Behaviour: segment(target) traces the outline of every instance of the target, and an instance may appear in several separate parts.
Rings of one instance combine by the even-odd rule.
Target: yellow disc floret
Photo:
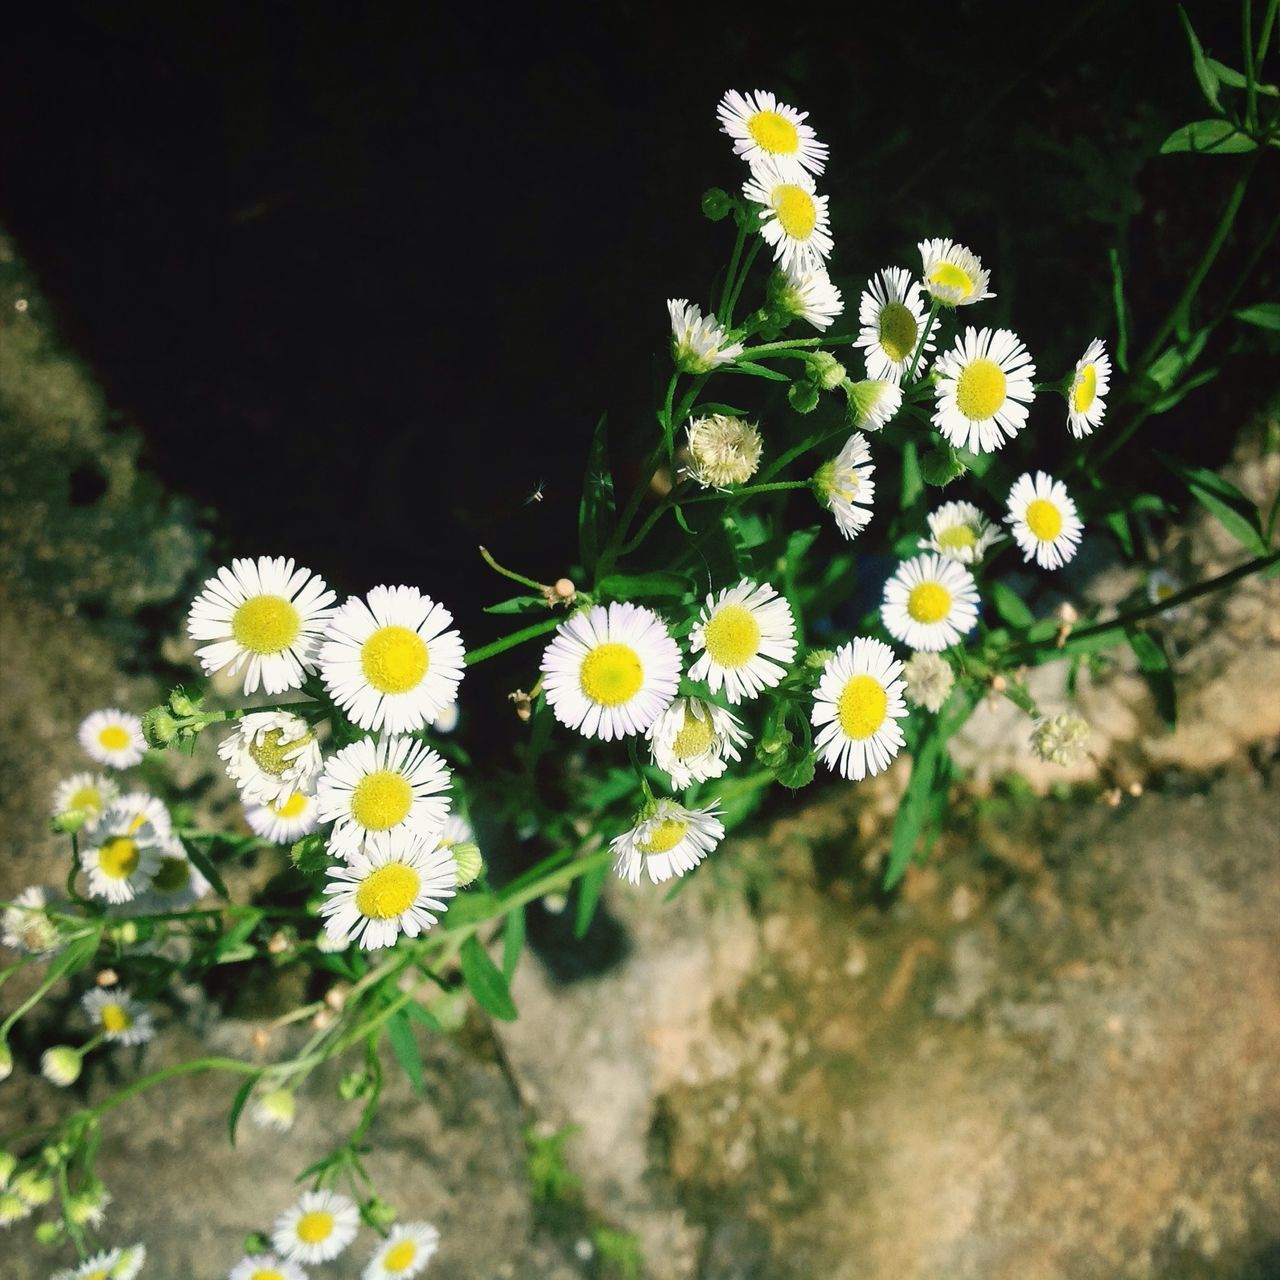
[[[727,604],[719,608],[704,628],[704,642],[707,653],[715,663],[724,668],[738,668],[755,657],[758,651],[761,634],[759,625],[751,611],[741,605]]]
[[[385,1270],[391,1272],[400,1272],[406,1270],[414,1261],[417,1255],[417,1245],[412,1239],[401,1240],[387,1252],[382,1261],[382,1265]]]
[[[400,774],[386,769],[365,775],[352,792],[351,813],[358,824],[370,831],[385,831],[401,823],[408,815],[412,807],[413,795],[411,784]]]
[[[772,191],[771,200],[777,219],[787,236],[795,240],[807,240],[815,228],[818,214],[817,206],[812,196],[801,187],[793,184],[781,184]]]
[[[67,807],[71,810],[90,810],[97,811],[102,808],[102,799],[100,790],[96,787],[91,786],[78,789],[70,798]]]
[[[100,848],[98,855],[98,865],[103,874],[113,879],[123,880],[131,876],[139,864],[140,852],[136,841],[124,836],[108,838]]]
[[[1073,409],[1078,414],[1083,414],[1090,408],[1096,396],[1097,390],[1097,378],[1095,365],[1090,363],[1077,373],[1072,390]]]
[[[267,1269],[258,1269],[251,1273],[250,1280],[285,1280],[283,1273],[276,1269],[269,1268]]]
[[[99,732],[98,737],[99,744],[106,750],[118,751],[128,747],[131,740],[129,732],[121,726],[113,725],[104,728]]]
[[[284,741],[284,729],[274,728],[257,736],[248,743],[248,754],[262,771],[274,777],[281,777],[292,762],[293,757],[312,740],[308,732],[297,738]]]
[[[360,885],[355,896],[356,907],[367,919],[386,920],[396,918],[412,905],[419,892],[420,880],[418,872],[407,865],[392,862],[379,867],[372,871]]]
[[[968,420],[981,421],[992,418],[1006,400],[1006,376],[997,363],[987,358],[979,358],[970,362],[960,374],[957,380],[955,395],[958,409]]]
[[[272,595],[260,595],[247,600],[236,609],[231,622],[232,634],[237,643],[250,652],[262,655],[279,653],[292,645],[302,630],[302,619],[297,609],[283,597]]]
[[[128,1030],[133,1024],[133,1020],[123,1006],[117,1003],[108,1003],[102,1007],[100,1015],[102,1027],[108,1033],[121,1033]]]
[[[944,262],[936,265],[930,273],[929,282],[944,288],[959,290],[959,297],[962,299],[972,293],[974,288],[974,280],[963,270],[954,264]]]
[[[366,679],[378,691],[385,694],[401,694],[413,689],[422,681],[430,666],[430,657],[426,643],[413,630],[395,624],[382,627],[372,633],[362,646],[361,663]]]
[[[713,746],[716,738],[709,718],[699,719],[687,710],[682,728],[673,739],[672,749],[677,759],[686,760],[701,755]]]
[[[302,813],[306,807],[307,798],[302,792],[294,792],[281,804],[272,806],[272,811],[280,818],[291,818],[296,817]]]
[[[1058,508],[1048,500],[1039,497],[1028,504],[1025,517],[1026,524],[1034,536],[1041,541],[1050,542],[1057,538],[1063,527],[1062,515]]]
[[[299,1239],[308,1244],[317,1244],[328,1238],[334,1229],[334,1218],[332,1213],[322,1210],[315,1210],[306,1213],[298,1220],[296,1231]]]
[[[644,677],[643,665],[635,651],[627,645],[614,642],[604,642],[589,652],[582,662],[579,675],[581,690],[586,697],[598,704],[611,707],[626,703],[641,689]]]
[[[764,150],[776,154],[791,154],[797,151],[799,144],[799,136],[795,125],[775,111],[766,110],[755,113],[747,122],[747,128],[755,142]]]
[[[977,536],[975,530],[969,525],[961,523],[942,530],[937,539],[939,546],[947,549],[956,550],[970,549],[977,545]]]
[[[881,347],[891,361],[900,362],[907,359],[913,352],[918,334],[918,327],[915,317],[909,309],[901,303],[892,300],[882,308],[879,318],[879,338]]]
[[[665,853],[677,846],[684,837],[689,825],[687,821],[673,818],[666,818],[653,825],[646,840],[637,841],[637,847],[643,852],[648,855]]]
[[[946,617],[950,610],[952,601],[950,592],[940,584],[935,582],[925,582],[913,587],[908,598],[907,611],[915,621],[926,624],[936,623]]]
[[[839,723],[845,735],[851,739],[861,740],[872,736],[882,725],[886,717],[888,702],[887,693],[879,681],[867,674],[858,674],[850,678],[840,696],[837,705]]]

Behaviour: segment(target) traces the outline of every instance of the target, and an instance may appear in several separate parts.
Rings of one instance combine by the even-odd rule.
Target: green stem
[[[60,979],[67,975],[65,970],[55,965],[26,1000],[17,1006],[0,1026],[0,1040],[5,1039],[12,1028],[22,1016],[35,1006]],[[86,937],[95,936],[100,937],[101,929],[99,928],[64,940],[64,947],[68,947]]]
[[[544,585],[532,579],[508,569],[498,563],[484,545],[478,547],[481,556],[489,566],[498,573],[508,579],[529,587],[539,593],[544,590]]]
[[[740,274],[728,298],[727,307],[723,320],[726,328],[731,326],[733,312],[736,306],[743,287],[763,242],[761,237],[757,236],[748,251]]]
[[[1280,6],[1280,0],[1270,0],[1264,17],[1255,60],[1255,72],[1260,74],[1268,49],[1275,19]]]
[[[266,1069],[262,1066],[233,1058],[212,1056],[190,1060],[163,1068],[140,1078],[123,1087],[95,1107],[80,1114],[95,1122],[108,1111],[157,1084],[179,1076],[209,1070],[220,1070],[243,1074],[255,1075],[260,1074]]]
[[[919,361],[929,337],[940,306],[939,302],[935,297],[931,303],[930,312],[921,335],[914,351],[907,376],[903,381],[904,385],[910,385],[914,380]]]
[[[1252,134],[1256,132],[1257,122],[1256,100],[1257,96],[1257,79],[1255,74],[1252,17],[1252,0],[1242,0],[1242,39],[1246,88],[1246,98],[1245,119],[1246,131]]]
[[[468,651],[464,658],[465,665],[470,666],[486,660],[520,644],[554,630],[559,625],[560,619],[550,618],[543,622],[529,626],[475,650]]]
[[[736,218],[737,228],[735,242],[721,295],[720,303],[716,311],[717,317],[728,329],[731,325],[731,311],[729,307],[729,301],[736,282],[736,275],[747,233],[745,219]]]
[[[823,340],[819,337],[809,339],[795,339],[781,340],[744,349],[738,358],[754,362],[763,356],[771,357],[788,353],[800,348],[811,348],[820,346]]]
[[[784,453],[761,473],[760,483],[767,482],[805,452],[818,447],[835,437],[848,433],[850,429],[847,423],[843,422],[838,426],[825,434],[797,445]]]
[[[756,484],[728,491],[716,491],[695,495],[684,499],[684,503],[692,503],[733,499],[761,493],[811,488],[810,480],[782,481]]]

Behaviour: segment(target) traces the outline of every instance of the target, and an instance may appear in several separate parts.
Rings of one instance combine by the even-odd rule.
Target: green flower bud
[[[372,1196],[361,1208],[362,1217],[369,1225],[379,1230],[385,1230],[393,1224],[398,1216],[396,1208],[377,1196]]]
[[[17,1195],[11,1192],[2,1192],[0,1196],[0,1226],[8,1226],[15,1222],[23,1219],[30,1215],[31,1207]]]
[[[367,1095],[372,1086],[372,1080],[368,1073],[361,1068],[348,1073],[341,1078],[337,1087],[338,1094],[343,1101],[354,1101]]]
[[[260,1232],[251,1232],[244,1237],[243,1247],[245,1254],[250,1255],[268,1253],[271,1249],[271,1243],[268,1237]]]
[[[80,809],[70,809],[56,815],[50,820],[50,828],[56,834],[76,834],[94,815],[88,811]]]
[[[0,1150],[0,1189],[7,1187],[10,1178],[17,1167],[17,1159],[8,1151]]]
[[[34,1237],[38,1244],[47,1247],[58,1245],[63,1240],[64,1228],[60,1220],[44,1221],[37,1225],[33,1233]]]
[[[806,366],[810,379],[824,390],[831,391],[840,386],[847,378],[847,369],[835,357],[826,352],[818,351],[806,358]]]
[[[180,728],[178,722],[171,713],[168,707],[162,705],[154,707],[145,713],[142,719],[142,730],[144,738],[151,747],[162,749],[172,745],[179,738]]]
[[[484,863],[478,846],[471,842],[463,842],[453,846],[451,850],[457,870],[457,887],[462,888],[474,882],[484,870]]]
[[[168,705],[176,717],[191,717],[199,714],[203,698],[200,694],[189,694],[180,685],[171,692]]]
[[[710,221],[717,222],[724,219],[733,207],[733,199],[723,190],[715,186],[706,190],[701,199],[701,209],[705,217]]]
[[[51,1176],[35,1166],[25,1169],[12,1179],[10,1190],[32,1209],[48,1204],[55,1194],[55,1185]]]
[[[48,1081],[58,1087],[68,1087],[78,1079],[81,1072],[82,1061],[81,1052],[68,1045],[58,1045],[46,1050],[41,1059],[41,1073]]]
[[[108,926],[104,935],[113,943],[121,947],[132,946],[146,940],[151,936],[153,929],[149,922],[134,920],[122,920]]]
[[[0,1040],[0,1082],[6,1079],[12,1074],[13,1064],[13,1057],[11,1048],[6,1041]],[[0,1178],[0,1186],[5,1185]]]

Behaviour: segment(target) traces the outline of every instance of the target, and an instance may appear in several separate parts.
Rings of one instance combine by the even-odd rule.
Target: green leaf
[[[918,451],[914,441],[907,440],[904,445],[902,459],[902,472],[900,498],[900,508],[905,510],[913,506],[924,494],[924,483],[919,462]]]
[[[1256,553],[1266,553],[1267,546],[1262,533],[1261,516],[1255,505],[1230,482],[1212,471],[1183,464],[1166,454],[1157,451],[1155,456],[1186,483],[1193,496],[1212,513],[1234,538],[1249,550]]]
[[[462,946],[460,957],[462,973],[468,987],[479,1005],[493,1016],[506,1021],[514,1021],[519,1016],[511,997],[507,981],[502,972],[495,966],[477,937],[473,933]]]
[[[577,939],[584,938],[594,918],[608,870],[607,864],[601,864],[581,877],[578,889],[575,915],[574,934]]]
[[[1001,617],[1008,625],[1018,630],[1025,630],[1031,627],[1036,621],[1034,614],[1021,598],[1003,582],[997,580],[990,584],[993,605]]]
[[[1209,329],[1199,331],[1185,343],[1173,345],[1166,349],[1146,370],[1146,377],[1163,391],[1169,391],[1191,367],[1202,352],[1209,336]]]
[[[255,1074],[247,1077],[237,1090],[234,1096],[228,1116],[228,1133],[230,1145],[234,1148],[236,1141],[238,1122],[249,1097],[260,1076]]]
[[[940,444],[930,449],[924,456],[920,464],[921,475],[925,483],[937,487],[943,487],[965,474],[967,468],[955,449],[948,445]]]
[[[1210,106],[1220,111],[1219,93],[1219,78],[1213,70],[1193,29],[1185,11],[1180,4],[1179,13],[1191,47],[1194,71],[1202,92]]]
[[[778,382],[791,382],[790,378],[785,374],[748,360],[738,359],[734,364],[722,366],[719,372],[735,372]]]
[[[1128,514],[1123,511],[1111,511],[1106,514],[1105,520],[1121,547],[1127,558],[1134,558],[1135,548]]]
[[[483,609],[484,613],[499,615],[545,612],[548,607],[547,600],[541,596],[520,596],[505,600]]]
[[[185,837],[179,837],[181,844],[192,862],[215,890],[224,900],[230,900],[228,891],[219,873],[210,858],[194,842]]]
[[[1183,381],[1169,393],[1154,400],[1151,405],[1149,412],[1153,416],[1167,412],[1194,390],[1214,379],[1220,370],[1215,366]]]
[[[1112,247],[1109,251],[1112,279],[1112,293],[1117,329],[1115,353],[1118,366],[1124,372],[1128,372],[1128,313],[1125,298],[1122,266],[1118,248]]]
[[[681,597],[692,590],[692,583],[686,575],[672,571],[659,570],[654,572],[632,574],[620,573],[609,574],[597,584],[597,592],[623,601],[652,596]]]
[[[1262,303],[1233,312],[1235,318],[1246,323],[1269,330],[1280,330],[1280,304],[1274,303]]]
[[[304,875],[313,876],[323,873],[328,864],[327,847],[327,836],[323,833],[317,832],[306,836],[294,843],[291,849],[291,859],[299,871]]]
[[[1177,717],[1176,693],[1168,656],[1160,642],[1147,632],[1129,628],[1126,632],[1126,637],[1138,661],[1139,667],[1153,693],[1158,711],[1168,728],[1174,729]]]
[[[503,974],[509,984],[513,979],[524,944],[526,931],[524,907],[516,907],[507,913],[503,937],[503,955],[502,968]]]
[[[406,1011],[402,1008],[387,1021],[386,1030],[394,1055],[407,1076],[414,1091],[421,1096],[426,1096],[426,1087],[420,1050]]]
[[[1247,90],[1248,84],[1247,78],[1241,73],[1213,58],[1206,58],[1206,64],[1222,85],[1239,90]],[[1280,89],[1274,84],[1255,82],[1255,93],[1272,97],[1280,96]]]
[[[1256,151],[1256,145],[1251,138],[1237,130],[1231,122],[1223,119],[1211,119],[1193,122],[1174,131],[1161,145],[1160,154],[1168,154],[1184,152],[1209,155],[1240,154]]]
[[[774,776],[780,785],[791,790],[798,790],[808,785],[813,781],[816,772],[815,757],[810,754],[801,758],[793,760],[774,771]]]
[[[589,452],[579,511],[579,556],[589,575],[593,570],[601,548],[607,540],[613,527],[615,512],[614,486],[609,463],[607,435],[607,417],[602,414],[595,428]]]
[[[421,1004],[415,1000],[404,1007],[404,1011],[406,1015],[434,1032],[443,1032],[444,1028],[439,1019]]]

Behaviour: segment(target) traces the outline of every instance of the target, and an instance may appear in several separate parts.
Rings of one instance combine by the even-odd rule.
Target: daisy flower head
[[[999,528],[987,520],[978,507],[963,501],[947,502],[927,517],[930,536],[920,541],[918,546],[964,564],[979,563],[988,549],[1004,537]]]
[[[739,747],[747,741],[748,736],[737,717],[724,708],[697,698],[677,698],[658,718],[647,732],[652,758],[656,766],[669,774],[673,788],[682,790],[695,781],[702,781],[721,776],[726,770],[728,760],[740,761]]]
[[[1072,382],[1067,392],[1068,410],[1068,423],[1073,436],[1078,439],[1089,435],[1101,424],[1106,408],[1104,398],[1108,393],[1111,369],[1110,360],[1101,339],[1093,339],[1077,363]]]
[[[306,1273],[293,1261],[269,1253],[245,1256],[229,1273],[228,1280],[307,1280]]]
[[[817,495],[833,514],[840,532],[847,539],[853,539],[869,522],[872,515],[871,504],[874,498],[875,486],[871,477],[875,469],[865,435],[858,431],[851,436],[835,459],[828,461],[816,472],[815,483]]]
[[[825,267],[819,263],[775,270],[769,280],[769,300],[775,308],[795,318],[801,319],[820,331],[825,331],[843,311],[844,303],[840,289],[833,283]]]
[[[597,737],[605,741],[644,732],[675,696],[680,678],[681,654],[663,621],[651,610],[628,603],[612,603],[606,607],[598,604],[563,621],[542,657],[541,668],[546,699],[558,721],[588,737]]]
[[[828,197],[817,195],[814,181],[802,170],[778,166],[774,160],[766,157],[752,163],[752,176],[742,187],[746,199],[761,207],[759,233],[773,249],[775,257],[784,270],[802,271],[821,265],[833,248],[828,207]]]
[[[97,763],[119,770],[130,768],[141,761],[146,748],[139,717],[117,709],[106,709],[93,712],[84,719],[78,730],[78,739],[82,748]]]
[[[777,685],[784,677],[796,653],[795,622],[788,602],[768,583],[759,584],[744,578],[736,585],[708,595],[690,635],[691,652],[699,655],[688,672],[691,680],[705,680],[713,695],[723,688],[726,699],[732,704],[758,696],[763,689]]]
[[[100,1033],[108,1042],[131,1046],[145,1043],[154,1037],[155,1030],[151,1014],[142,1003],[132,998],[127,990],[120,988],[94,988],[83,995],[81,1003],[96,1033]]]
[[[1009,493],[1007,521],[1012,527],[1012,533],[1027,562],[1034,558],[1043,569],[1058,569],[1073,558],[1081,540],[1083,525],[1077,516],[1076,507],[1063,484],[1043,472],[1037,472],[1033,478],[1028,472],[1019,477]]]
[[[122,1259],[119,1248],[100,1252],[73,1268],[63,1269],[53,1274],[52,1280],[116,1280],[118,1273],[117,1268]]]
[[[1035,366],[1020,339],[1009,330],[974,329],[970,325],[953,349],[938,359],[934,368],[938,378],[935,388],[936,406],[932,421],[950,445],[977,453],[994,451],[1025,427],[1030,402],[1034,399]]]
[[[301,686],[307,673],[314,670],[316,654],[336,597],[323,580],[306,568],[296,568],[294,559],[262,557],[237,559],[208,580],[190,608],[187,624],[188,634],[202,646],[195,652],[207,676],[226,669],[231,678],[244,671],[243,691],[248,696],[260,687],[270,696]]]
[[[967,248],[949,239],[930,239],[919,243],[918,248],[922,258],[922,271],[924,287],[939,303],[949,307],[972,304],[997,296],[989,290],[989,272],[983,267],[980,259]]]
[[[729,342],[726,330],[713,315],[704,317],[699,307],[686,299],[669,299],[667,303],[672,329],[672,344],[673,358],[678,369],[687,373],[702,374],[736,359],[744,349],[741,343]]]
[[[61,782],[55,790],[52,811],[53,816],[71,813],[83,814],[88,821],[96,819],[102,812],[119,794],[118,787],[107,774],[79,772]]]
[[[1183,583],[1166,570],[1157,567],[1151,571],[1147,579],[1146,590],[1148,601],[1152,604],[1163,604],[1183,590]],[[1184,611],[1183,606],[1174,606],[1163,611],[1159,616],[1165,620],[1173,620],[1181,616]]]
[[[411,1280],[422,1273],[438,1248],[440,1236],[436,1228],[424,1221],[394,1225],[388,1235],[379,1245],[362,1274],[362,1280]]]
[[[320,650],[319,668],[329,693],[354,723],[365,729],[399,734],[423,727],[455,700],[463,672],[464,647],[458,631],[448,629],[453,620],[452,613],[415,587],[374,587],[364,599],[352,597],[335,614]]]
[[[287,1089],[272,1089],[257,1096],[251,1114],[251,1118],[257,1127],[271,1130],[282,1133],[287,1132],[293,1127],[296,1114],[296,1101],[294,1093]]]
[[[303,791],[295,791],[269,804],[245,805],[246,821],[255,834],[268,841],[278,844],[291,844],[314,831],[320,823],[316,797]]]
[[[310,1191],[304,1193],[295,1204],[278,1218],[270,1235],[274,1250],[288,1260],[308,1264],[327,1262],[341,1254],[355,1238],[359,1224],[359,1212],[355,1203],[344,1195],[331,1191]]]
[[[137,914],[181,910],[196,903],[210,891],[209,882],[191,860],[179,841],[170,837],[163,840],[160,862],[148,890],[128,905]]]
[[[346,862],[330,865],[324,892],[326,900],[319,910],[331,939],[353,941],[368,950],[393,946],[401,932],[412,938],[434,925],[456,891],[457,871],[452,852],[431,839],[424,839],[404,827],[369,835],[362,849],[351,851]]]
[[[760,433],[755,426],[731,415],[718,413],[694,419],[687,428],[688,444],[690,459],[687,472],[701,487],[721,489],[733,484],[745,484],[754,474],[759,464],[762,448]]]
[[[144,823],[149,823],[160,836],[167,837],[171,834],[172,825],[169,810],[162,801],[148,793],[140,791],[135,791],[116,796],[112,803],[115,808],[132,814],[135,826],[139,827]]]
[[[616,856],[615,872],[635,886],[640,883],[642,872],[646,872],[652,882],[659,883],[692,870],[716,847],[725,834],[715,806],[699,810],[689,809],[672,800],[651,801],[641,812],[632,827],[612,841],[610,847]]]
[[[47,954],[59,949],[60,937],[57,925],[46,909],[59,905],[63,900],[57,893],[42,886],[29,886],[18,894],[0,918],[0,940],[6,948],[31,955]]]
[[[330,851],[339,856],[350,856],[371,834],[399,830],[424,838],[438,834],[449,812],[451,775],[439,753],[412,737],[392,736],[376,741],[369,736],[346,747],[328,759],[319,780],[316,801],[320,821],[335,823],[329,842]]]
[[[150,888],[169,843],[145,820],[139,825],[132,811],[112,805],[85,835],[79,863],[88,876],[91,894],[115,904],[128,902]]]
[[[878,431],[893,417],[901,406],[903,397],[900,385],[895,376],[887,379],[873,379],[854,382],[846,380],[844,384],[850,416],[854,425],[863,430]]]
[[[455,811],[449,813],[437,838],[438,848],[449,850],[460,844],[475,842],[476,838],[474,830],[467,818]]]
[[[249,713],[240,719],[234,732],[219,744],[218,753],[225,763],[227,773],[239,788],[246,803],[269,804],[284,800],[296,791],[310,791],[323,763],[319,745],[307,722],[297,715],[282,711]]]
[[[147,1254],[145,1244],[138,1243],[118,1249],[118,1259],[110,1273],[111,1280],[136,1280],[145,1262]]]
[[[828,150],[826,145],[818,141],[812,127],[805,123],[809,115],[779,101],[771,92],[761,90],[745,93],[731,90],[726,92],[716,108],[722,131],[732,139],[735,153],[751,163],[761,160],[773,160],[779,168],[819,173],[823,171]]]
[[[811,720],[818,732],[814,744],[827,767],[854,781],[884,771],[906,741],[898,721],[905,717],[903,666],[889,646],[873,638],[859,637],[837,649],[825,665],[815,692]]]
[[[977,622],[979,597],[973,575],[963,565],[935,554],[925,553],[901,563],[896,572],[886,583],[881,611],[882,624],[897,639],[917,651],[939,652],[958,642],[973,629]]]
[[[853,346],[863,349],[868,376],[877,379],[899,379],[908,371],[916,348],[927,321],[927,310],[923,302],[920,286],[905,269],[888,267],[873,276],[861,296],[859,306],[859,335]],[[931,336],[925,341],[917,368],[917,374],[927,367],[929,353],[936,345]]]

